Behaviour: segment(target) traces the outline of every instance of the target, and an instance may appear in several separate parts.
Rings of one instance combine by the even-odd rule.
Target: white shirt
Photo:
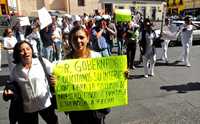
[[[93,51],[91,50],[90,58],[93,58],[102,57],[100,53],[98,52]]]
[[[166,25],[163,27],[163,31],[162,38],[164,40],[176,40],[178,35],[178,34],[177,30],[178,32],[178,27],[177,26],[173,24],[168,24],[170,25]]]
[[[26,69],[21,65],[23,64],[17,64],[14,68],[10,75],[11,82],[12,81],[16,81],[18,86],[19,86],[21,94],[23,101],[23,107],[25,112],[29,113],[38,111],[46,108],[50,106],[51,105],[51,101],[50,100],[51,94],[49,89],[49,85],[47,80],[42,66],[38,58],[33,58],[32,61],[32,65],[30,69]],[[44,59],[43,59],[47,69],[48,73],[52,72],[52,65],[48,60]]]
[[[62,32],[60,28],[56,27],[55,32],[54,30],[52,34],[56,37],[53,41],[56,42],[61,41]]]
[[[8,48],[14,48],[15,44],[17,43],[17,39],[13,36],[9,37],[5,37],[3,40],[3,47]],[[8,50],[8,53],[12,53],[14,51],[12,50]]]
[[[193,25],[186,25],[184,24],[181,28],[181,41],[184,43],[192,43],[193,35],[192,36],[193,30]]]

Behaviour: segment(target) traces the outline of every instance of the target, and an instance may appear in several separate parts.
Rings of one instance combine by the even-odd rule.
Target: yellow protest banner
[[[131,15],[131,11],[128,9],[115,9],[114,14],[115,12],[115,18],[116,22],[127,22],[131,21],[132,16]]]
[[[127,61],[126,56],[111,56],[109,57],[105,57],[85,59],[75,59],[65,60],[60,62],[55,65],[53,72],[57,79],[56,89],[55,87],[57,105],[58,111],[70,111],[89,110],[93,110],[113,107],[116,106],[127,105],[128,103],[127,84],[127,80],[124,73],[127,69]]]

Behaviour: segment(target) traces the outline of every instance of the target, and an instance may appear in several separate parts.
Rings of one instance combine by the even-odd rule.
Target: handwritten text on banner
[[[54,69],[54,73],[57,79],[56,92],[57,103],[59,111],[71,111],[88,110],[92,110],[106,108],[128,104],[127,85],[127,80],[124,75],[127,68],[127,63],[126,56],[113,56],[111,57],[105,57],[89,59],[74,59],[62,61],[57,64]]]

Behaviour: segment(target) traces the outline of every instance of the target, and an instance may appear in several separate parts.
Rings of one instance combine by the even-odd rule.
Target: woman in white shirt
[[[11,71],[14,65],[13,61],[12,63],[13,59],[13,49],[16,43],[17,43],[17,39],[13,36],[13,32],[11,28],[6,28],[4,32],[3,44],[3,48],[8,51],[5,53],[7,53],[7,57],[8,63],[9,71]]]
[[[13,69],[10,75],[10,79],[11,83],[15,82],[19,89],[22,100],[23,111],[22,118],[22,123],[19,124],[38,124],[38,114],[42,115],[41,116],[47,124],[58,124],[58,119],[54,109],[50,100],[52,96],[50,90],[49,85],[55,86],[55,79],[52,75],[50,78],[50,85],[48,82],[40,60],[34,56],[33,51],[32,45],[29,42],[25,41],[21,41],[15,45],[13,54],[14,62],[16,65]],[[49,74],[51,74],[52,69],[52,65],[51,64],[47,59],[43,59],[46,66],[46,68]],[[13,94],[13,92],[11,91],[5,91],[4,95],[5,94]]]

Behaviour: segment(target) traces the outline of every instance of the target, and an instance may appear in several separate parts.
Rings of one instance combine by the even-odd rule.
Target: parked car
[[[193,33],[193,44],[196,44],[194,45],[199,44],[200,44],[200,28],[194,28]],[[178,35],[176,40],[170,42],[169,45],[170,46],[177,46],[181,45],[181,37],[179,32],[179,35]],[[172,23],[176,25],[179,30],[180,28],[180,27],[183,23],[184,25],[184,21],[173,21]],[[160,35],[160,29],[156,29],[155,31],[157,39]],[[192,21],[193,23],[200,26],[200,21]],[[160,46],[160,42],[159,42],[155,45]]]

